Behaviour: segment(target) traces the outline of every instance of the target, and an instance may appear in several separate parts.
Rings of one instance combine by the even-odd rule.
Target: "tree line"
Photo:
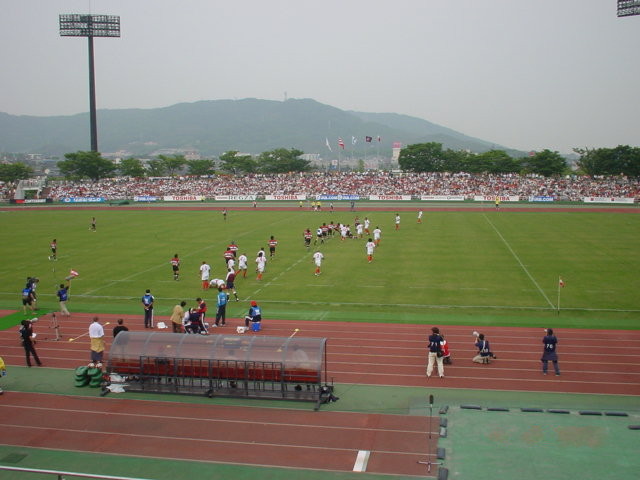
[[[209,175],[219,173],[235,174],[304,172],[312,170],[311,162],[301,159],[304,152],[294,148],[288,149],[280,148],[262,153],[256,157],[240,154],[236,151],[230,151],[220,155],[217,167],[214,159],[187,160],[183,155],[161,155],[144,165],[140,159],[134,158],[123,159],[117,165],[97,152],[81,151],[64,154],[66,159],[56,163],[61,173],[67,179],[89,179],[95,181],[117,175],[140,178],[151,177],[173,176],[184,172],[190,175]],[[401,170],[412,172],[455,172],[505,174],[509,173],[542,175],[548,177],[569,173],[566,161],[558,152],[546,149],[521,158],[512,157],[502,150],[493,150],[479,154],[442,148],[442,143],[431,142],[410,145],[402,149],[398,161]],[[571,173],[591,175],[625,175],[631,177],[640,177],[640,147],[620,146],[613,148],[573,149],[580,157],[577,163],[579,170]],[[32,177],[34,172],[31,167],[20,162],[0,164],[0,181],[11,182]]]
[[[512,173],[523,174],[536,174],[548,177],[569,173],[567,162],[557,151],[543,150],[521,158],[513,158],[502,150],[493,150],[479,154],[442,148],[442,143],[431,142],[422,144],[411,145],[401,150],[398,162],[403,170],[415,172],[458,172],[504,174]],[[574,149],[574,152],[580,155],[577,165],[579,170],[575,173],[593,176],[600,175],[624,175],[632,177],[640,177],[640,147],[619,146],[615,148],[581,149]]]

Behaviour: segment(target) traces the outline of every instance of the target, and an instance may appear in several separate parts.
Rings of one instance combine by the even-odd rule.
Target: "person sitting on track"
[[[187,320],[185,324],[185,332],[189,334],[207,334],[203,324],[201,315],[199,311],[192,307],[189,311],[189,315]]]
[[[249,328],[249,323],[261,323],[261,309],[258,305],[256,301],[251,301],[251,306],[247,316],[245,316],[245,327]]]
[[[452,364],[452,360],[448,342],[446,340],[443,334],[442,333],[440,334],[441,338],[441,345],[440,343],[441,348],[443,363],[444,364],[450,365]]]

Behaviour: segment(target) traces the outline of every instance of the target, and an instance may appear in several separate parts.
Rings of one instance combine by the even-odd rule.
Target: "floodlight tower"
[[[93,37],[120,37],[120,17],[111,15],[71,14],[61,14],[59,16],[60,36],[88,37],[89,75],[90,117],[91,147],[91,151],[98,152],[95,88],[94,54],[93,49]]]
[[[617,0],[617,16],[620,17],[629,16],[640,15],[640,0]]]

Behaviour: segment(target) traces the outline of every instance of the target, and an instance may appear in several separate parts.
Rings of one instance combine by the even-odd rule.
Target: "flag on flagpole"
[[[367,136],[366,135],[365,140],[367,143],[371,143],[372,142],[372,138],[371,136]]]
[[[377,139],[378,142],[381,142],[381,136],[378,136]]]
[[[70,275],[74,277],[79,275],[80,274],[76,271],[72,269],[71,271],[70,269]]]
[[[345,145],[343,140],[340,136],[338,139],[338,142],[339,148],[340,146],[343,150],[345,147]]]
[[[326,139],[326,145],[330,152],[332,152],[332,150],[327,136]]]
[[[559,279],[559,284],[558,282],[559,287],[564,287],[565,285],[565,284],[562,278],[560,276]]]
[[[354,146],[357,142],[357,140],[355,136],[352,136],[352,143]]]

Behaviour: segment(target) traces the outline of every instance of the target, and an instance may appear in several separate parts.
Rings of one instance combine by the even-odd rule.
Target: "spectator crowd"
[[[306,195],[308,199],[321,195],[409,195],[413,196],[430,195],[462,195],[468,198],[478,195],[518,196],[525,200],[532,196],[543,196],[565,201],[580,201],[585,197],[632,197],[640,201],[640,180],[622,176],[610,177],[568,176],[560,177],[546,177],[535,175],[523,176],[516,174],[416,173],[371,172],[266,174],[228,175],[201,177],[186,176],[137,179],[122,177],[90,182],[50,181],[48,196],[56,201],[68,197],[102,197],[108,200],[128,199],[138,196],[196,195],[211,198],[222,195]]]

